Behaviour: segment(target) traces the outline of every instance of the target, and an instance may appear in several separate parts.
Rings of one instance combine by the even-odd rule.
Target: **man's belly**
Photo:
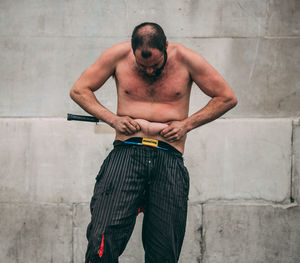
[[[132,137],[142,137],[151,139],[155,139],[167,142],[168,143],[174,147],[182,153],[183,153],[184,149],[184,146],[186,137],[185,136],[182,140],[170,143],[163,137],[160,134],[161,131],[168,126],[168,125],[164,123],[154,122],[150,122],[146,120],[142,119],[133,119],[140,125],[141,129],[139,132],[138,132],[129,136],[117,132],[116,134],[116,138],[117,140],[121,140],[123,141]]]
[[[138,119],[147,120],[153,123],[162,123],[170,121],[179,120],[185,119],[188,114],[188,107],[182,103],[152,103],[148,102],[130,101],[126,103],[119,102],[118,106],[117,115],[122,116],[129,116],[134,119]]]

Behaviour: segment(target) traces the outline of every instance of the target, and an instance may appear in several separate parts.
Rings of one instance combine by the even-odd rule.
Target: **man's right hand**
[[[116,131],[126,135],[131,135],[141,130],[141,128],[137,122],[128,116],[116,116],[112,123],[112,126]]]

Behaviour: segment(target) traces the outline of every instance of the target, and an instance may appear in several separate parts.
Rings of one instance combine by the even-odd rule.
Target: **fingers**
[[[124,123],[123,125],[122,123],[120,130],[119,130],[120,132],[125,134],[128,135],[134,134],[136,131],[135,127],[130,124],[126,123]]]
[[[135,132],[132,132],[125,124],[122,128],[121,132],[125,134],[126,135],[130,135],[134,133]]]
[[[170,122],[168,126],[169,127],[167,127],[160,132],[162,133],[160,133],[162,137],[169,142],[174,142],[180,140],[184,135],[186,133],[181,123],[179,122]]]
[[[131,117],[125,116],[127,117],[121,117],[120,121],[119,130],[120,132],[125,134],[126,135],[131,135],[137,132],[141,129],[138,123],[130,118]]]
[[[172,129],[172,130],[164,134],[164,138],[169,138],[175,135],[178,131],[178,129]]]
[[[180,131],[176,128],[167,127],[167,128],[162,131],[161,134],[167,141],[172,142],[176,141],[180,139],[179,132]]]
[[[130,134],[130,135],[135,133],[139,131],[140,129],[140,127],[138,123],[132,120],[127,121],[129,122],[125,122],[125,129],[128,134]]]
[[[177,134],[175,134],[172,136],[165,139],[170,142],[174,142],[180,140],[181,136],[180,135],[176,133]]]
[[[133,120],[132,121],[131,119],[130,124],[135,128],[136,132],[141,130],[141,128],[139,124],[137,124],[139,123]]]
[[[165,128],[160,132],[161,136],[165,137],[166,135],[167,134],[174,129],[172,128],[174,127],[169,126]]]
[[[135,126],[129,122],[127,122],[125,123],[126,129],[126,130],[130,132],[131,133],[135,133],[137,130]]]
[[[172,142],[179,140],[181,137],[179,133],[177,132],[179,131],[174,130],[170,132],[165,135],[164,137],[167,141]]]

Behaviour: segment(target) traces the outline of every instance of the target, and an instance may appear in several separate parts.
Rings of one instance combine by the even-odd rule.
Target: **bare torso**
[[[73,86],[70,92],[71,98],[90,114],[107,123],[116,130],[116,139],[125,140],[131,137],[143,137],[161,140],[169,143],[183,153],[187,133],[193,129],[212,121],[221,116],[237,104],[237,98],[228,84],[216,70],[200,55],[180,44],[170,44],[166,42],[166,51],[162,52],[158,49],[149,47],[136,49],[134,54],[130,42],[125,42],[113,46],[104,51],[100,56],[80,77]],[[93,93],[103,85],[111,75],[115,77],[118,95],[117,115],[106,108],[99,102]],[[211,99],[206,106],[189,116],[189,100],[191,88],[193,81]]]
[[[166,122],[177,120],[183,120],[188,116],[189,104],[189,99],[192,82],[191,78],[184,64],[180,62],[176,44],[170,44],[167,50],[168,59],[165,67],[161,75],[156,79],[146,78],[139,70],[129,42],[123,45],[127,45],[128,51],[127,55],[118,63],[115,73],[115,78],[118,95],[118,103],[117,114],[120,116],[128,116],[134,119],[139,123],[141,130],[133,135],[129,136],[116,132],[116,139],[125,140],[131,137],[144,137],[166,141],[159,133],[167,126]],[[183,153],[186,136],[180,140],[170,144]]]

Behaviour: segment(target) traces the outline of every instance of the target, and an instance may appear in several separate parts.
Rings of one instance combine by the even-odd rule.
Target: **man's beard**
[[[164,58],[163,65],[159,68],[154,71],[154,74],[148,74],[145,72],[143,72],[145,77],[149,78],[150,79],[155,80],[160,77],[162,72],[165,67],[167,60],[167,53],[165,49],[164,54]]]

